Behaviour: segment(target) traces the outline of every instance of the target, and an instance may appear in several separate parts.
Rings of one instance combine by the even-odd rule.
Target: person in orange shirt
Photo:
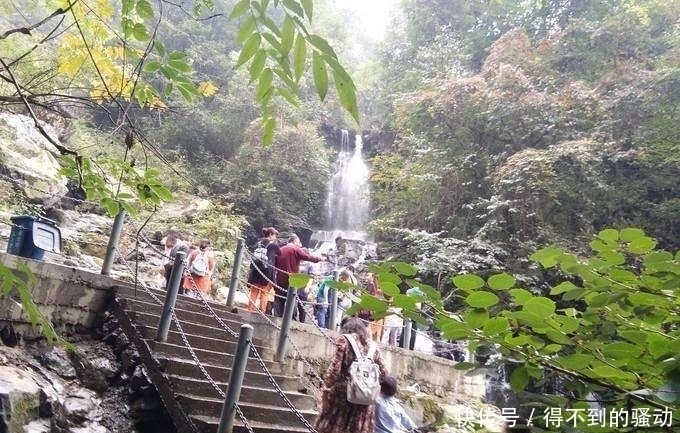
[[[215,255],[212,251],[211,241],[204,238],[199,245],[199,248],[192,250],[188,256],[183,285],[188,295],[193,291],[198,291],[204,296],[209,294],[212,286],[211,278],[215,269],[216,261]]]

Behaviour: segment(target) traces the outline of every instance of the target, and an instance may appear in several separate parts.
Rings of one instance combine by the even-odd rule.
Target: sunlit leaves
[[[356,98],[356,88],[353,81],[342,65],[338,62],[336,53],[327,41],[319,35],[309,33],[305,26],[305,21],[311,22],[313,9],[313,1],[283,0],[272,4],[240,0],[234,6],[229,17],[233,19],[242,19],[236,39],[243,44],[236,63],[237,68],[251,61],[249,72],[251,82],[267,83],[270,77],[261,78],[271,70],[275,75],[271,83],[272,91],[261,92],[262,84],[258,86],[257,99],[265,113],[271,112],[271,100],[274,95],[280,95],[289,102],[295,104],[299,81],[305,72],[309,53],[311,51],[311,74],[316,91],[322,102],[326,99],[332,78],[341,105],[358,124],[359,114]],[[274,19],[269,7],[282,11],[282,19]],[[267,140],[274,138],[267,135]],[[263,140],[265,144],[271,143]]]
[[[302,288],[306,286],[311,278],[311,276],[307,274],[301,274],[297,273],[295,274],[291,274],[289,277],[289,283],[291,287],[296,288]]]

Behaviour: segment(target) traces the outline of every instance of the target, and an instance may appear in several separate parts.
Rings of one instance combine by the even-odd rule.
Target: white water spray
[[[333,174],[328,185],[328,193],[326,205],[326,211],[327,229],[349,232],[360,232],[364,230],[369,214],[370,202],[369,169],[362,156],[363,141],[360,135],[356,135],[353,149],[349,149],[349,132],[343,129],[342,134],[341,149],[334,166]]]

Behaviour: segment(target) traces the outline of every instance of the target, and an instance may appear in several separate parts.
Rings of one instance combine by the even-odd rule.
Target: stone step
[[[196,396],[224,400],[224,397],[220,395],[213,385],[206,380],[194,378],[172,375],[166,375],[171,386],[176,393],[184,393]],[[249,386],[244,384],[242,387],[239,401],[244,402],[277,406],[285,404],[282,399],[279,393],[275,391],[271,385],[264,387]],[[294,391],[284,391],[285,394],[296,408],[303,410],[314,410],[316,406],[313,396]],[[215,383],[225,394],[228,387],[228,381],[215,381]]]
[[[225,353],[235,353],[236,341],[226,341],[222,339],[190,334],[185,331],[184,335],[192,349],[199,349]],[[171,324],[166,342],[175,345],[186,346],[181,333],[177,330],[175,322]],[[157,333],[157,327],[135,324],[135,327],[144,340],[155,340]],[[274,359],[275,352],[272,348],[254,346],[263,359],[270,360]],[[184,324],[181,325],[184,331]]]
[[[243,414],[247,420],[261,421],[265,420],[269,423],[284,426],[304,426],[291,409],[286,406],[279,406],[260,404],[254,404],[242,401],[238,404]],[[224,399],[207,398],[188,394],[177,394],[177,400],[187,413],[212,417],[219,417],[224,403]],[[297,410],[309,423],[313,424],[317,416],[317,412],[312,410]]]
[[[166,358],[171,358],[192,359],[189,349],[183,345],[177,345],[158,342],[154,340],[145,340],[155,355]],[[194,349],[194,353],[202,363],[220,366],[229,367],[233,365],[233,352],[227,353],[215,351],[199,349]],[[293,371],[294,366],[287,364],[283,364],[273,361],[263,359],[269,371],[276,373],[288,372]],[[261,371],[261,364],[253,357],[249,357],[246,366],[247,370]]]
[[[210,324],[215,323],[218,327],[218,322],[211,312],[204,307],[191,304],[191,305],[178,302],[175,308],[176,315],[182,320],[188,320],[200,324]],[[127,303],[126,310],[151,314],[160,316],[162,309],[161,305],[149,300],[145,300],[125,298]],[[238,333],[240,326],[244,323],[250,323],[250,317],[242,316],[238,314],[214,311],[218,317],[233,330]],[[191,308],[183,308],[188,306]]]
[[[223,328],[214,318],[207,316],[194,313],[176,310],[176,315],[180,322],[185,333],[194,335],[220,339],[226,342],[232,342],[236,343],[242,323],[228,322],[223,322],[230,327],[231,332]],[[151,311],[125,310],[135,323],[156,328],[160,321],[160,309],[156,312]],[[265,346],[260,338],[253,337],[252,342],[257,346]],[[237,334],[233,336],[232,332]]]
[[[308,429],[302,425],[298,426],[283,426],[252,420],[248,420],[248,424],[254,433],[309,433]],[[219,417],[212,417],[200,415],[191,415],[190,417],[200,433],[216,433],[219,423]],[[238,415],[235,415],[233,433],[251,433],[242,423]]]
[[[198,368],[196,363],[192,360],[173,358],[158,357],[157,359],[165,376],[172,375],[181,376],[203,380],[205,378],[203,372]],[[263,371],[247,370],[244,377],[244,385],[256,387],[270,387],[271,384],[267,375]],[[282,389],[287,391],[292,390],[296,391],[302,387],[300,378],[283,374],[272,373],[272,376]],[[231,366],[228,367],[209,364],[202,364],[208,373],[214,381],[228,381],[231,370]]]
[[[115,288],[116,293],[121,297],[132,300],[136,300],[159,305],[143,288],[135,288],[131,286],[121,286]],[[178,295],[177,300],[177,307],[189,311],[207,312],[204,304],[202,300],[182,295]],[[236,308],[227,306],[213,301],[208,301],[209,305],[221,317],[238,316],[231,312]],[[166,291],[158,289],[147,289],[152,293],[163,303],[165,298]]]

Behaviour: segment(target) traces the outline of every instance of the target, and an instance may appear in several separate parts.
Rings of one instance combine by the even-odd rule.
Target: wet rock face
[[[48,344],[44,341],[22,341],[13,348],[0,344],[0,433],[103,433],[107,432],[132,433],[173,432],[174,428],[168,420],[164,407],[155,389],[150,383],[141,365],[136,350],[117,326],[116,320],[107,320],[98,333],[103,338],[95,339],[88,335],[78,334],[65,337],[73,344],[73,351]]]

